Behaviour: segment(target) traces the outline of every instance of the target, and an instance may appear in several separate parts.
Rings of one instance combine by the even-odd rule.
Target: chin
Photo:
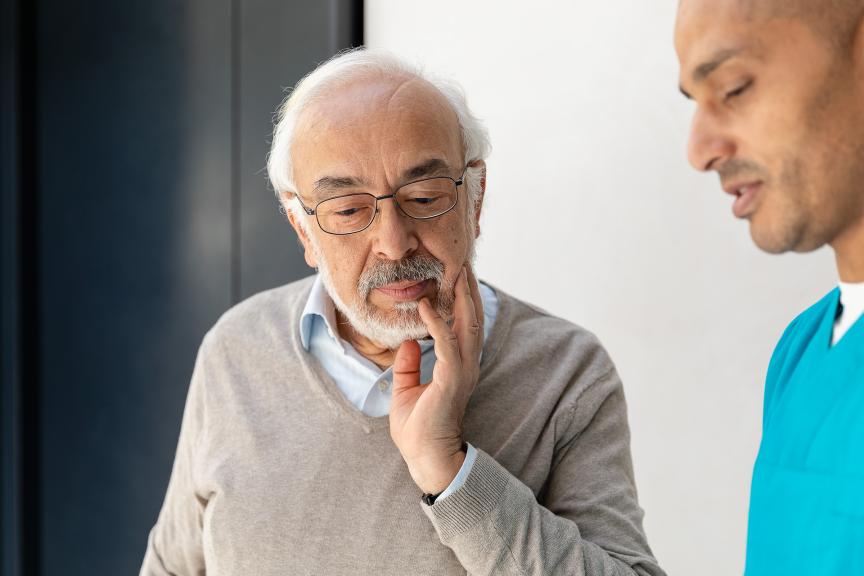
[[[384,324],[377,324],[372,323],[361,327],[354,325],[354,329],[372,341],[391,350],[395,350],[399,348],[403,342],[413,340],[421,340],[429,338],[428,332],[424,326],[396,326]]]
[[[789,251],[791,248],[786,247],[785,244],[772,238],[755,233],[751,228],[751,238],[759,249],[770,254],[781,254]]]
[[[750,225],[751,237],[758,248],[769,254],[781,254],[789,252],[804,253],[813,251],[823,246],[826,242],[817,239],[808,233],[804,226],[787,225],[783,226],[771,226],[763,222],[753,220]]]

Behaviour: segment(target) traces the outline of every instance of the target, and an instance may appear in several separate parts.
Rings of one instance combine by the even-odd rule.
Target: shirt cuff
[[[436,504],[441,501],[461,487],[471,471],[477,456],[477,450],[469,443],[467,443],[467,451],[465,459],[457,474],[450,484],[435,500]]]

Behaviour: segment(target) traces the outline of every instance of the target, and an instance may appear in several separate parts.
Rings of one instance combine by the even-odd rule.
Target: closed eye
[[[753,80],[751,80],[737,88],[729,92],[727,92],[724,99],[728,101],[729,100],[740,96],[746,92],[753,84]]]
[[[442,197],[437,196],[435,197],[417,197],[411,198],[407,201],[414,203],[424,205],[429,204],[438,200]]]
[[[338,211],[335,212],[336,215],[345,217],[353,215],[358,212],[361,208],[351,208],[347,209]]]

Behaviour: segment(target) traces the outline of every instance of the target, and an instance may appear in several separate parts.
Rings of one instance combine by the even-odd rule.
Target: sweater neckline
[[[320,390],[334,409],[347,417],[361,427],[367,434],[389,428],[389,415],[377,417],[366,415],[346,398],[337,385],[319,362],[308,352],[302,346],[299,322],[293,322],[290,327],[293,353],[299,358],[304,371],[311,384]],[[500,349],[510,330],[512,314],[512,298],[488,282],[484,281],[486,285],[493,289],[498,297],[498,315],[484,346],[478,381],[483,379],[494,364]],[[311,281],[294,303],[293,318],[300,318],[312,287]]]

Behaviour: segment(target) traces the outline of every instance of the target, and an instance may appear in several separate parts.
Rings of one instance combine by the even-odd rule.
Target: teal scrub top
[[[830,346],[839,304],[839,290],[835,289],[792,322],[778,344],[770,363],[766,381],[762,440],[752,480],[745,576],[786,575],[806,576],[825,575],[864,575],[864,318],[860,318],[834,347]]]

